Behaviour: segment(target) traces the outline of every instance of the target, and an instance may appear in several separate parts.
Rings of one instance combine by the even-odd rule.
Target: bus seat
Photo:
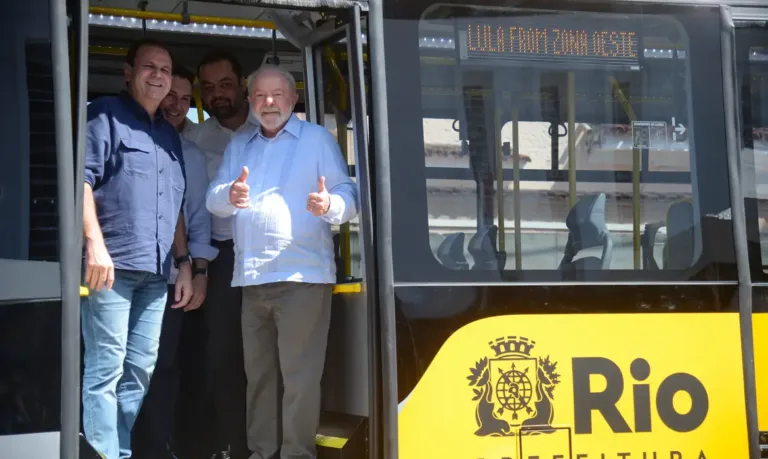
[[[468,252],[472,255],[474,262],[471,270],[495,270],[503,267],[503,263],[497,248],[497,237],[498,227],[495,225],[483,225],[470,240],[468,247]]]
[[[656,237],[660,229],[666,226],[666,222],[655,222],[646,224],[643,234],[641,236],[641,246],[643,266],[645,270],[659,270],[660,268],[654,256],[654,246]]]
[[[660,228],[667,228],[667,237],[663,247],[663,258],[662,265],[663,269],[684,269],[692,266],[695,241],[695,233],[694,210],[692,201],[686,199],[672,203],[667,211],[666,221],[646,224],[641,240],[643,263],[644,269],[651,270],[660,270],[653,253],[656,237]]]
[[[465,270],[469,269],[469,265],[464,254],[464,248],[465,234],[462,232],[445,235],[444,239],[439,246],[437,250],[437,257],[441,264],[449,269],[458,270]]]
[[[667,212],[667,240],[664,249],[664,269],[671,269],[675,270],[684,269],[691,267],[694,261],[695,239],[695,228],[693,203],[689,200],[683,200],[674,203],[670,206]]]
[[[558,269],[565,271],[601,270],[608,269],[611,263],[613,243],[607,228],[605,217],[606,197],[604,193],[585,196],[573,206],[566,219],[566,226],[569,232],[563,258]],[[601,257],[585,257],[574,261],[573,259],[580,251],[596,247],[603,247]]]

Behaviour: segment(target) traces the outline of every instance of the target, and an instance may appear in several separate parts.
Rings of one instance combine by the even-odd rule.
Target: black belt
[[[211,241],[211,245],[218,248],[232,248],[234,247],[234,243],[233,239],[229,239],[224,241],[214,240]]]

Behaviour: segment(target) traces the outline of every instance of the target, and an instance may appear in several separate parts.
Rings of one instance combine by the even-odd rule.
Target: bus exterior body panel
[[[751,320],[750,279],[744,273],[744,220],[730,207],[741,198],[730,186],[737,168],[725,152],[735,153],[737,122],[724,108],[729,90],[728,25],[719,6],[704,2],[522,2],[450,1],[384,2],[383,22],[392,208],[392,240],[397,344],[398,458],[646,458],[757,457],[752,359],[741,341],[745,313]]]

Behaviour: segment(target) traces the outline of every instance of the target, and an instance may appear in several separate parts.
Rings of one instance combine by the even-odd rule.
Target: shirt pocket
[[[175,160],[169,158],[169,167],[171,171],[171,185],[174,190],[182,195],[183,195],[186,189],[186,178],[182,166],[179,161]]]
[[[149,142],[127,136],[120,139],[120,150],[123,163],[122,169],[127,175],[138,178],[149,179],[157,172],[155,158],[152,156],[155,152],[155,145]]]

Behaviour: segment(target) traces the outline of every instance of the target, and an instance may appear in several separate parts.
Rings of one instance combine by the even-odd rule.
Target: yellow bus
[[[317,439],[319,457],[367,459],[732,459],[768,457],[768,6],[764,1],[438,0],[236,0],[126,2],[119,0],[28,0],[5,5],[0,92],[9,103],[2,125],[5,151],[0,162],[0,455],[3,459],[98,457],[80,434],[80,294],[80,260],[85,106],[93,98],[122,90],[121,61],[131,41],[146,35],[164,40],[183,64],[194,69],[205,49],[223,46],[240,56],[246,73],[275,58],[295,75],[301,95],[296,113],[333,131],[360,191],[360,215],[336,230],[338,275],[323,385],[323,412]],[[206,116],[198,98],[190,117],[200,123]]]

